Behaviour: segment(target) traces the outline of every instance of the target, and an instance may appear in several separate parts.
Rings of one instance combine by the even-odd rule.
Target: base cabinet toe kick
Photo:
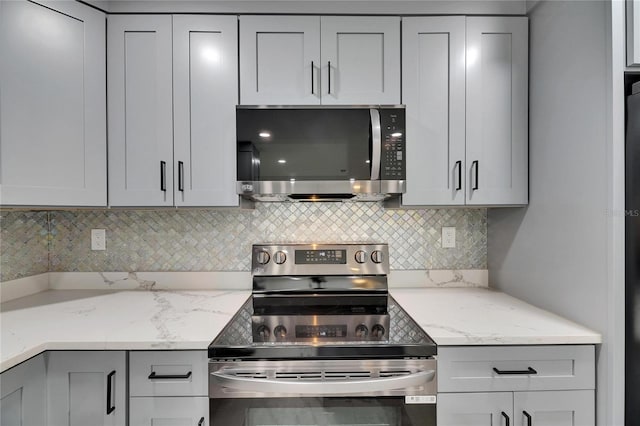
[[[555,345],[551,346],[510,346],[438,347],[438,382],[437,425],[443,426],[595,426],[595,345]]]

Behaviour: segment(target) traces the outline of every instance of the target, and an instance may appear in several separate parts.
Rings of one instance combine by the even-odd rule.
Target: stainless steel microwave
[[[237,138],[237,193],[245,198],[256,201],[345,201],[377,201],[400,195],[405,192],[406,182],[405,106],[341,106],[337,107],[271,106],[238,106],[236,112]]]

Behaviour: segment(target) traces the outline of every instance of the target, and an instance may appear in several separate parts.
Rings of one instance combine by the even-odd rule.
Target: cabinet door
[[[400,104],[400,17],[337,17],[321,17],[321,80],[322,104]]]
[[[125,351],[54,351],[45,353],[47,360],[47,368],[48,424],[54,426],[84,426],[88,425],[97,426],[120,426],[126,424],[126,368]]]
[[[39,355],[0,374],[0,424],[4,426],[15,426],[46,425],[46,378],[44,356]]]
[[[182,15],[173,17],[174,111],[174,134],[175,206],[238,206],[238,196],[235,189],[236,173],[236,147],[235,108],[238,99],[237,52],[237,18],[233,16],[197,16]]]
[[[108,25],[108,119],[109,141],[109,205],[114,206],[173,206],[172,56],[172,24],[170,16],[120,15],[110,15]]]
[[[595,426],[595,395],[593,390],[578,390],[574,391],[515,392],[514,394],[514,413],[515,419],[514,426]]]
[[[465,204],[465,17],[417,17],[403,19],[403,101],[406,107],[407,178],[407,191],[402,197],[402,205],[460,205]]]
[[[320,103],[320,85],[319,81],[320,59],[320,18],[312,16],[241,16],[239,21],[240,29],[240,102],[245,105],[299,105]]]
[[[438,426],[507,426],[512,424],[513,414],[512,408],[513,402],[513,397],[511,392],[493,392],[491,393],[454,393],[438,394],[437,409],[437,422]]]
[[[466,93],[467,135],[466,139],[467,193],[467,204],[482,205],[519,205],[528,203],[528,21],[526,17],[475,17],[467,19],[466,37],[467,45],[466,55],[467,79]]]
[[[209,397],[136,397],[130,399],[130,426],[205,426],[209,425]]]
[[[74,1],[0,1],[0,130],[0,204],[6,205],[106,206],[106,160],[105,17],[103,13]]]

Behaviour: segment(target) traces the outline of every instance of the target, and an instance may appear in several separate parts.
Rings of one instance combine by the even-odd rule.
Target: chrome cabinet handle
[[[181,160],[178,163],[178,190],[182,192],[184,192],[184,164]]]
[[[378,109],[372,108],[370,111],[370,116],[372,140],[371,176],[370,180],[378,180],[380,177],[380,165],[382,145],[381,144],[381,124],[380,113]]]
[[[510,419],[508,415],[503,411],[502,410],[501,414],[505,419],[505,426],[509,426],[510,424]]]
[[[494,367],[493,370],[496,373],[500,375],[533,375],[538,374],[536,370],[531,367],[528,367],[527,370],[500,370]]]
[[[431,370],[421,371],[404,376],[387,378],[334,380],[326,381],[319,380],[313,381],[299,381],[280,379],[267,379],[235,376],[234,369],[223,369],[210,373],[221,386],[236,390],[265,393],[289,393],[303,395],[335,395],[355,393],[364,393],[379,392],[422,385],[435,379],[435,371]],[[245,370],[236,370],[240,373]]]
[[[160,190],[166,192],[166,162],[164,161],[160,161],[160,170],[161,174],[160,179]]]
[[[113,400],[114,391],[113,388],[112,383],[115,378],[116,371],[115,370],[107,375],[107,393],[106,397],[107,401],[106,408],[106,414],[109,415],[116,410],[115,403]]]
[[[192,376],[192,371],[190,371],[183,375],[158,375],[154,372],[151,373],[148,377],[148,379],[153,380],[178,380],[182,379],[183,380],[188,379]]]
[[[456,161],[456,167],[458,171],[458,182],[456,188],[457,192],[458,191],[462,189],[462,161],[458,160],[460,161]]]
[[[331,94],[331,63],[332,62],[328,61],[328,67],[327,71],[328,75],[328,94]]]
[[[527,420],[527,426],[532,426],[532,417],[528,412],[523,410],[523,413]]]

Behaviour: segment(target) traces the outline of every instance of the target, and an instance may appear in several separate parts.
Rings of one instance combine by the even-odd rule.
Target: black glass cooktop
[[[398,304],[392,297],[388,296],[388,310],[390,317],[389,333],[388,340],[381,342],[368,342],[346,341],[317,344],[289,342],[259,343],[253,343],[251,321],[253,308],[252,297],[250,297],[226,326],[208,347],[208,358],[225,359],[290,359],[311,358],[318,359],[349,358],[354,359],[381,358],[429,357],[437,354],[436,344],[422,329]]]

